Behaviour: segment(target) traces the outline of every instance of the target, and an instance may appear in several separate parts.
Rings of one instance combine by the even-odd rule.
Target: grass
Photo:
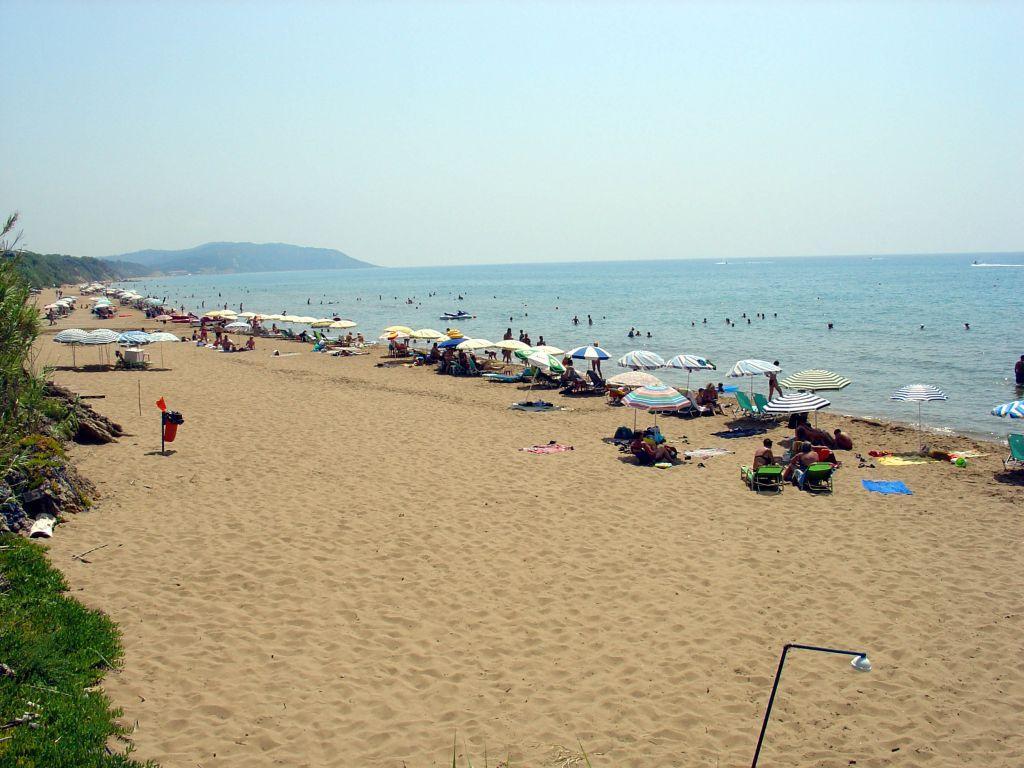
[[[67,586],[61,574],[50,565],[42,548],[29,541],[13,535],[0,535],[0,664],[0,713],[0,765],[22,768],[139,768],[145,764],[131,759],[132,745],[126,738],[127,730],[115,722],[120,715],[103,692],[93,688],[122,655],[115,623],[101,613],[89,610],[67,595]],[[124,751],[108,749],[108,741],[125,743]]]

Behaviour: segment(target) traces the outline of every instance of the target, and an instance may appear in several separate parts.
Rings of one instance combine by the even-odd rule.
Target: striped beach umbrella
[[[766,361],[757,359],[747,359],[738,361],[733,367],[727,375],[734,378],[750,377],[751,381],[751,395],[753,392],[753,381],[754,377],[768,374],[769,373],[777,373],[781,371],[779,367]]]
[[[637,370],[652,370],[665,367],[665,360],[658,355],[652,352],[644,350],[634,350],[626,354],[617,361],[619,367]]]
[[[690,400],[682,394],[673,388],[662,384],[643,386],[628,393],[622,400],[623,404],[634,409],[650,411],[655,414],[655,426],[657,421],[657,412],[672,411],[677,411],[690,405]],[[634,431],[636,424],[636,416],[634,422]]]
[[[109,329],[101,328],[88,333],[81,343],[96,345],[103,345],[115,343],[119,340],[120,334]]]
[[[788,414],[795,413],[805,413],[822,409],[830,405],[829,401],[812,393],[804,392],[797,392],[773,398],[764,409],[770,413]]]
[[[1006,417],[1012,419],[1024,419],[1024,400],[1020,400],[996,406],[990,413],[995,416]]]
[[[597,346],[590,345],[588,346],[581,346],[569,351],[568,355],[573,359],[588,360],[606,360],[610,358],[609,352]]]
[[[642,371],[630,371],[630,372],[619,374],[612,377],[607,380],[607,384],[616,387],[639,387],[659,385],[663,383],[660,379],[653,375]]]
[[[782,386],[788,389],[803,390],[812,392],[821,391],[840,390],[851,384],[851,380],[830,371],[817,369],[812,369],[796,373],[779,382]]]
[[[85,339],[89,336],[86,331],[79,329],[66,329],[54,335],[54,341],[58,343],[71,345],[73,358],[73,367],[77,367],[76,354],[75,349],[77,345],[85,343]]]
[[[690,387],[690,378],[693,371],[702,370],[716,370],[715,364],[705,358],[693,355],[681,354],[670,359],[666,364],[667,367],[682,369],[687,371],[687,391]]]
[[[129,345],[147,344],[151,343],[150,335],[142,331],[129,331],[122,333],[118,336],[117,343],[121,345]]]
[[[923,384],[905,385],[891,395],[890,399],[900,401],[917,402],[919,413],[918,424],[919,442],[922,429],[922,406],[924,402],[949,400],[947,395],[935,386]]]

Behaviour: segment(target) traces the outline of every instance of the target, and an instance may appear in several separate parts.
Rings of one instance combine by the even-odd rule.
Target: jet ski
[[[445,320],[464,320],[474,318],[470,313],[461,310],[455,313],[447,312],[440,316],[440,319]]]

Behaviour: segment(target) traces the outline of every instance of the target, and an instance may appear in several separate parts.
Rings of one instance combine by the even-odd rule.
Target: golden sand
[[[58,527],[49,549],[81,600],[112,615],[124,633],[125,667],[104,684],[133,730],[138,757],[158,760],[165,768],[284,766],[450,766],[453,736],[477,766],[511,757],[513,766],[572,765],[581,740],[594,766],[735,766],[749,764],[781,647],[790,641],[869,650],[875,671],[857,674],[842,657],[796,652],[787,664],[761,766],[1024,766],[1024,628],[1021,485],[1005,482],[996,446],[946,438],[944,448],[979,447],[990,454],[961,469],[943,463],[863,469],[847,454],[830,497],[787,490],[778,497],[755,496],[737,478],[761,438],[720,440],[725,418],[662,421],[667,438],[681,447],[725,447],[737,453],[663,471],[634,466],[603,440],[633,416],[596,398],[565,401],[572,411],[536,414],[506,409],[524,394],[515,386],[438,376],[428,369],[376,366],[380,355],[345,359],[312,354],[306,345],[261,340],[255,353],[224,354],[186,344],[161,344],[166,369],[138,372],[68,371],[71,351],[43,336],[38,363],[59,366],[54,380],[84,394],[105,395],[89,402],[128,431],[116,445],[74,447],[73,458],[103,493],[94,510]],[[825,412],[820,425],[849,429],[859,449],[910,450],[916,439],[907,429],[854,422]],[[159,455],[159,396],[186,417],[170,456]],[[861,489],[861,478],[904,479],[914,496],[878,496]],[[572,453],[537,456],[517,449],[551,440],[572,444]],[[59,327],[90,325],[81,309]],[[71,556],[105,544],[83,562]],[[139,327],[136,313],[114,324]]]

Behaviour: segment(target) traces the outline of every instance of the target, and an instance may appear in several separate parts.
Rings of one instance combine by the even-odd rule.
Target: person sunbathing
[[[795,432],[795,440],[799,442],[808,442],[818,445],[824,445],[830,448],[835,448],[836,444],[832,436],[822,430],[817,429],[806,424],[797,425]]]
[[[775,458],[772,451],[773,441],[768,438],[764,438],[762,447],[755,451],[752,468],[755,472],[761,467],[775,464]]]
[[[644,438],[643,434],[637,434],[630,446],[630,451],[636,458],[639,465],[651,465],[663,462],[673,463],[677,457],[676,449],[666,444],[656,445],[652,442]]]
[[[792,480],[796,485],[801,485],[803,477],[807,470],[812,464],[820,462],[819,454],[814,449],[810,442],[803,442],[800,446],[800,452],[795,454],[786,468],[783,473],[783,480]]]
[[[250,336],[246,343],[246,350],[251,351],[255,349],[255,340],[253,336]]]
[[[853,450],[853,440],[838,428],[834,430],[834,438],[835,448],[843,450]]]
[[[712,382],[707,385],[704,389],[698,391],[697,398],[697,405],[709,408],[715,413],[724,414],[724,411],[718,401],[718,391]]]

